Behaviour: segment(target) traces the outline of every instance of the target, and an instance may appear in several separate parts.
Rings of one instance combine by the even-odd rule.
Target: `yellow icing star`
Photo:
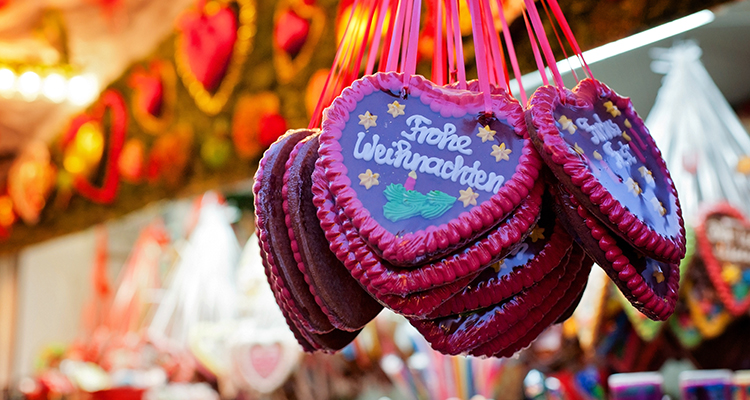
[[[630,142],[631,140],[631,138],[627,133],[623,132],[622,131],[622,136],[626,141]]]
[[[723,280],[730,285],[732,285],[736,283],[740,280],[742,276],[742,272],[738,266],[732,263],[728,263],[723,265],[721,275]]]
[[[459,190],[460,194],[458,201],[464,202],[462,206],[467,207],[471,205],[477,206],[476,198],[477,199],[480,193],[475,193],[471,187],[470,187],[465,190]]]
[[[576,143],[574,143],[574,151],[579,154],[582,155],[586,154],[585,153],[583,149]]]
[[[621,113],[617,107],[611,102],[613,101],[609,101],[602,104],[608,109],[606,111],[608,112],[614,117],[621,115]]]
[[[644,166],[640,166],[638,170],[641,174],[641,175],[649,185],[653,185],[654,184],[654,180],[652,172]]]
[[[577,128],[577,127],[573,122],[572,120],[568,119],[568,117],[564,115],[562,115],[558,120],[562,127],[562,130],[567,130],[569,134],[574,134]]]
[[[365,129],[369,129],[371,127],[377,126],[376,122],[377,118],[377,116],[376,115],[372,115],[368,110],[364,115],[360,115],[358,116],[360,120],[359,124],[364,126]]]
[[[494,269],[496,273],[499,273],[502,268],[504,268],[504,260],[502,260],[492,264],[492,268]]]
[[[601,161],[603,158],[601,154],[597,151],[594,151],[593,154],[594,158]]]
[[[359,174],[358,176],[360,180],[360,185],[365,186],[365,188],[369,190],[371,187],[379,184],[378,177],[379,179],[379,173],[374,173],[369,169],[367,169],[366,172]]]
[[[750,175],[750,157],[746,156],[741,156],[737,163],[736,168],[737,172],[739,172],[746,175]]]
[[[484,126],[486,127],[480,127],[477,136],[481,138],[483,143],[489,140],[494,142],[494,135],[497,133],[489,127],[489,125]]]
[[[491,155],[495,157],[497,163],[498,162],[502,160],[509,160],[509,156],[508,156],[512,151],[511,149],[507,149],[505,143],[501,143],[498,147],[498,145],[492,145],[492,149]]]
[[[400,115],[405,115],[404,108],[405,110],[405,105],[400,104],[397,100],[392,103],[388,104],[388,109],[387,113],[391,114],[392,115],[394,119],[395,118]]]
[[[632,128],[632,124],[630,123],[629,119],[625,119],[624,125],[629,129]]]
[[[665,277],[663,273],[659,267],[657,267],[657,269],[653,272],[652,276],[655,278],[657,283],[662,283],[665,279]]]
[[[652,205],[652,206],[656,212],[657,211],[662,217],[666,214],[666,209],[664,208],[662,203],[655,197],[654,197],[650,200]]]
[[[545,238],[544,234],[545,228],[543,228],[536,226],[532,231],[530,235],[530,237],[533,243],[537,242],[537,240]]]
[[[633,179],[629,177],[625,183],[628,187],[628,191],[632,193],[636,196],[641,195],[642,191],[638,183],[633,180]]]

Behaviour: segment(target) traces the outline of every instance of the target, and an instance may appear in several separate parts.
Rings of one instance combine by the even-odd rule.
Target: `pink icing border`
[[[528,325],[533,311],[541,310],[535,314],[545,315],[562,297],[570,284],[572,274],[567,271],[568,263],[560,263],[553,271],[531,287],[515,295],[505,304],[492,306],[488,309],[467,313],[470,317],[477,313],[482,313],[486,317],[479,317],[477,324],[469,329],[458,328],[454,333],[449,333],[441,326],[441,322],[445,317],[432,320],[410,320],[411,324],[420,332],[431,345],[434,350],[451,355],[466,353],[489,342],[501,337],[511,341],[521,337],[521,332],[516,333],[517,337],[512,337],[508,332],[516,325]]]
[[[396,265],[408,265],[421,258],[435,258],[473,238],[490,228],[512,211],[527,195],[538,177],[542,162],[529,139],[525,144],[515,172],[492,198],[446,224],[411,233],[398,237],[381,226],[362,205],[351,185],[338,141],[349,118],[349,114],[364,97],[378,90],[402,90],[404,81],[402,74],[391,72],[366,76],[354,82],[325,110],[319,152],[328,181],[337,203],[351,220],[361,236],[371,245],[381,253],[383,258]],[[484,111],[484,102],[481,94],[436,86],[421,76],[415,75],[409,79],[409,96],[415,96],[441,115],[459,117],[468,113],[479,114]],[[504,93],[492,95],[493,110],[499,119],[507,119],[520,137],[528,138],[522,109],[519,103]]]
[[[532,316],[527,320],[515,325],[504,335],[473,350],[471,354],[477,356],[510,357],[518,351],[528,346],[549,326],[565,313],[570,305],[584,290],[593,263],[585,254],[580,248],[573,253],[570,258],[577,257],[578,261],[572,260],[568,263],[578,272],[569,271],[567,275],[576,276],[560,300],[556,303],[549,312],[545,313],[538,309],[532,311]],[[508,338],[521,336],[518,340],[512,341]],[[539,322],[532,325],[530,320],[538,320]]]
[[[500,279],[494,279],[490,282],[484,281],[479,282],[475,280],[470,285],[447,301],[427,317],[434,318],[462,313],[468,310],[475,310],[496,304],[528,288],[537,283],[564,261],[573,244],[573,239],[561,225],[561,221],[556,219],[550,238],[537,255],[526,264],[515,267],[514,271]]]
[[[331,193],[325,185],[325,177],[320,169],[316,169],[313,174],[313,186],[314,200],[318,208],[318,216],[327,238],[330,243],[330,248],[344,264],[356,280],[373,296],[383,305],[400,314],[418,318],[422,318],[471,282],[480,271],[475,271],[462,277],[456,277],[452,282],[436,287],[432,286],[426,290],[406,293],[403,296],[379,292],[372,282],[370,270],[366,269],[360,259],[373,259],[375,267],[383,269],[378,258],[372,254],[366,244],[357,234],[350,220],[344,215],[342,210],[335,207]]]
[[[537,135],[541,143],[539,150],[544,160],[562,166],[552,169],[556,176],[568,186],[571,182],[576,189],[588,197],[591,203],[600,207],[591,211],[605,219],[609,219],[608,224],[621,236],[635,247],[655,258],[677,263],[685,255],[685,229],[677,193],[666,165],[657,146],[650,135],[643,136],[660,169],[670,183],[668,190],[676,200],[675,205],[680,227],[676,237],[666,237],[657,233],[620,203],[599,181],[564,140],[555,124],[553,113],[557,105],[561,103],[561,92],[553,86],[545,86],[538,89],[531,98],[527,116],[529,125],[533,124],[532,137]],[[609,99],[625,114],[629,115],[633,119],[641,120],[634,108],[629,98],[621,97],[603,83],[588,78],[581,80],[573,90],[564,89],[566,103],[574,104],[579,107],[590,107],[594,99]]]
[[[584,219],[586,229],[591,232],[591,236],[598,242],[600,248],[621,282],[625,283],[631,294],[623,293],[633,306],[650,318],[656,320],[665,320],[673,313],[678,296],[679,286],[679,264],[669,263],[671,269],[667,283],[668,291],[667,296],[663,299],[656,295],[643,278],[631,264],[629,260],[618,246],[616,240],[610,234],[610,230],[604,226],[584,207],[571,195],[570,202],[577,210],[578,215]],[[604,266],[599,265],[606,270]]]
[[[414,269],[401,269],[397,271],[384,265],[382,260],[371,250],[357,234],[357,230],[345,231],[350,242],[362,241],[362,246],[354,246],[357,250],[357,261],[359,268],[366,272],[371,292],[400,295],[431,289],[480,272],[484,267],[488,267],[494,259],[511,250],[513,246],[523,240],[540,215],[544,182],[539,179],[527,197],[516,211],[491,232],[471,245],[469,250]],[[330,190],[325,188],[326,181],[322,173],[322,162],[319,158],[313,178],[313,200],[319,211],[318,215],[323,230],[328,233],[332,228],[324,213],[334,206]],[[341,261],[349,257],[348,250],[334,250]],[[350,224],[354,222],[344,215]]]
[[[698,219],[699,223],[695,228],[695,232],[698,245],[707,270],[720,299],[724,304],[729,312],[735,316],[739,316],[745,313],[750,307],[750,293],[743,300],[738,302],[732,294],[729,286],[724,280],[721,275],[722,268],[715,256],[714,257],[712,246],[707,237],[705,224],[708,218],[714,215],[726,215],[737,219],[750,229],[750,223],[746,218],[743,213],[728,203],[722,202],[705,207],[701,211]]]

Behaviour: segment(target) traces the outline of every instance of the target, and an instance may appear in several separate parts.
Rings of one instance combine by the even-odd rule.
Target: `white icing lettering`
[[[445,123],[441,131],[439,128],[431,127],[432,121],[425,117],[417,114],[409,117],[406,121],[407,126],[410,126],[410,132],[402,131],[401,136],[409,140],[421,144],[435,145],[441,150],[445,149],[467,155],[471,155],[473,151],[468,147],[471,143],[471,136],[465,136],[459,137],[456,133],[457,127],[453,124],[449,123]]]
[[[606,154],[614,159],[617,168],[621,168],[620,169],[628,167],[636,163],[636,159],[630,151],[629,144],[624,144],[620,143],[620,147],[617,151],[613,150],[611,142],[605,142],[602,148]]]
[[[593,115],[595,122],[590,125],[587,118],[584,117],[576,119],[575,124],[579,127],[592,134],[591,141],[596,145],[597,145],[611,139],[622,135],[622,132],[614,122],[610,120],[602,121],[597,113]]]

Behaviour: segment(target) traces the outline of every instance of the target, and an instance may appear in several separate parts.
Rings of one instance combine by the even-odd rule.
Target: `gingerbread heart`
[[[685,252],[685,233],[677,193],[661,154],[640,117],[635,111],[629,98],[623,98],[599,81],[584,78],[572,91],[548,86],[538,89],[530,100],[528,124],[531,137],[544,160],[556,176],[579,201],[611,230],[632,246],[652,258],[671,263],[679,262]]]
[[[394,265],[410,267],[441,258],[495,226],[522,202],[538,178],[541,161],[527,137],[520,104],[504,93],[491,95],[491,113],[486,113],[484,97],[476,92],[439,87],[418,75],[405,79],[401,73],[379,73],[357,80],[339,96],[325,112],[321,135],[320,158],[332,193],[361,236],[375,252]]]
[[[292,340],[284,340],[287,336],[279,332],[275,334],[271,331],[259,331],[252,340],[237,344],[232,347],[232,359],[237,378],[246,387],[263,394],[271,393],[281,386],[295,370],[301,355],[296,343]]]
[[[107,150],[104,173],[100,186],[90,181],[85,175],[79,174],[74,175],[73,187],[83,196],[94,202],[106,204],[114,201],[120,181],[118,162],[124,144],[128,121],[127,112],[124,100],[120,93],[110,89],[103,93],[99,101],[89,113],[78,117],[73,120],[63,140],[63,147],[70,143],[74,143],[74,139],[82,129],[101,129],[101,123],[105,117],[105,113],[109,112],[109,129],[108,138],[101,145]],[[79,155],[85,159],[85,154]]]
[[[315,1],[291,0],[278,2],[274,17],[273,47],[274,51],[273,58],[277,73],[277,79],[282,83],[291,81],[301,69],[308,65],[319,42],[326,22],[326,18],[324,10],[314,4]]]
[[[134,91],[131,102],[131,108],[135,119],[148,133],[159,134],[165,131],[173,119],[176,96],[176,77],[172,64],[166,61],[154,60],[149,65],[149,69],[141,68],[136,68],[128,80],[128,84]]]
[[[255,34],[255,8],[251,0],[235,0],[226,2],[208,1],[202,9],[185,11],[178,23],[180,34],[177,39],[176,58],[177,68],[186,87],[200,109],[210,115],[215,115],[224,107],[239,79],[241,68],[250,50],[252,39]]]
[[[684,296],[683,296],[693,322],[703,338],[710,339],[718,336],[722,334],[728,325],[733,320],[732,315],[728,312],[720,298],[720,296],[711,282],[710,275],[705,264],[700,257],[694,257],[694,261],[690,264],[685,281]]]
[[[712,281],[721,300],[733,315],[738,316],[746,312],[750,307],[750,224],[742,212],[727,203],[721,203],[706,208],[702,211],[696,231],[696,236],[701,255],[705,263],[708,274]]]

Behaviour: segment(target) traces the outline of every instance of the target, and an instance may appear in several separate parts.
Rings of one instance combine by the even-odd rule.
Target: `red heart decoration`
[[[162,113],[163,97],[163,86],[161,78],[157,71],[153,71],[137,70],[132,76],[129,81],[130,86],[135,89],[135,106],[139,108],[142,112],[145,112],[155,117],[159,117]]]
[[[90,113],[79,116],[74,119],[62,141],[64,147],[71,142],[81,127],[86,123],[92,121],[102,121],[106,110],[110,111],[110,123],[109,138],[107,142],[107,149],[105,172],[101,186],[97,186],[80,175],[74,177],[73,186],[80,194],[94,202],[106,204],[114,201],[120,181],[120,176],[118,168],[118,163],[123,146],[127,129],[127,112],[123,96],[118,92],[111,89],[102,94],[99,102]]]
[[[180,20],[178,25],[184,37],[181,43],[183,52],[187,57],[188,66],[198,81],[209,91],[216,90],[227,71],[237,37],[237,20],[233,11],[228,7],[223,7],[214,13],[209,15],[203,10],[191,10],[186,12]]]
[[[715,287],[720,299],[733,315],[738,316],[746,312],[750,307],[750,222],[745,217],[742,212],[727,203],[721,203],[705,208],[699,218],[699,224],[696,228],[696,235],[700,252],[705,262],[708,274]]]
[[[269,345],[254,345],[250,350],[250,361],[260,377],[267,379],[274,371],[278,367],[282,352],[281,346],[277,343]]]
[[[297,55],[307,40],[310,29],[310,22],[300,16],[292,10],[286,10],[279,16],[274,29],[274,41],[277,46],[292,57]]]

